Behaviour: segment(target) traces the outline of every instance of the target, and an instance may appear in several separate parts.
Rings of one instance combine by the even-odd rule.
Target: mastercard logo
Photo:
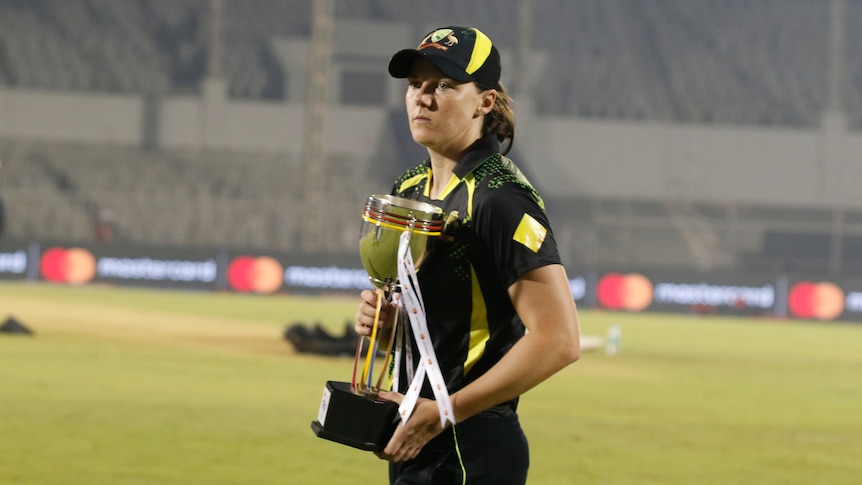
[[[802,318],[824,320],[835,320],[844,310],[845,296],[842,290],[835,284],[828,282],[816,283],[805,281],[796,284],[792,287],[788,295],[788,307],[791,313],[797,317]]]
[[[228,285],[235,290],[240,292],[273,293],[282,287],[284,279],[284,269],[280,263],[271,257],[262,257],[240,256],[231,261],[228,267],[227,274]]]
[[[607,309],[635,311],[645,310],[653,301],[653,284],[643,275],[634,273],[630,274],[610,273],[600,279],[597,286],[597,299],[600,305]]]
[[[44,280],[52,282],[78,284],[84,284],[89,282],[94,278],[96,271],[96,261],[92,253],[86,249],[54,247],[49,249],[42,254],[40,261],[40,274]]]

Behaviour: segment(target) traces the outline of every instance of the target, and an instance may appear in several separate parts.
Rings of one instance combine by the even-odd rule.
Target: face
[[[481,91],[475,83],[456,81],[447,77],[428,61],[419,58],[414,64],[410,75],[407,79],[406,106],[411,132],[415,141],[433,151],[457,159],[461,153],[480,137],[484,115],[492,110],[496,97],[496,91],[492,90]]]

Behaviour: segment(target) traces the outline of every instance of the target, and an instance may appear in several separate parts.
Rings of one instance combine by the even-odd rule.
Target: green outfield
[[[386,465],[373,455],[316,438],[310,430],[326,380],[349,380],[353,359],[297,355],[281,335],[287,324],[319,321],[339,334],[355,312],[356,299],[245,295],[0,283],[0,323],[11,315],[36,332],[34,336],[0,334],[0,483],[5,485],[102,484],[203,484],[386,484]],[[623,352],[612,358],[596,350],[523,397],[520,411],[533,453],[529,484],[857,484],[862,477],[862,325],[668,315],[638,315],[582,311],[583,333],[601,336],[611,324],[623,328]]]

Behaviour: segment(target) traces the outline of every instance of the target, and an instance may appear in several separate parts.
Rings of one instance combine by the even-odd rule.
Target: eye
[[[421,86],[421,82],[416,80],[408,80],[408,87],[415,89],[419,88]]]
[[[441,81],[437,83],[437,89],[444,90],[449,89],[453,86],[449,83],[444,81]]]

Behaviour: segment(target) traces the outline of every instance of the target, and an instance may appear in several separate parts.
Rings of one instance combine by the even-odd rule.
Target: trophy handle
[[[397,331],[398,331],[398,322],[400,305],[396,305],[395,310],[395,315],[393,321],[393,327],[390,332],[388,345],[384,359],[384,364],[377,381],[376,386],[378,390],[382,388],[383,380],[390,366],[390,361]]]
[[[361,336],[358,342],[355,358],[351,388],[354,393],[362,395],[367,394],[375,395],[382,389],[383,381],[389,367],[397,331],[398,309],[397,304],[394,319],[395,323],[390,332],[385,355],[383,359],[383,365],[375,386],[372,385],[373,365],[379,347],[378,330],[380,322],[380,315],[384,301],[389,301],[383,289],[378,288],[374,321],[368,347],[366,351],[365,361],[360,378],[357,378],[359,371],[359,364],[362,354],[362,349],[366,336]]]

